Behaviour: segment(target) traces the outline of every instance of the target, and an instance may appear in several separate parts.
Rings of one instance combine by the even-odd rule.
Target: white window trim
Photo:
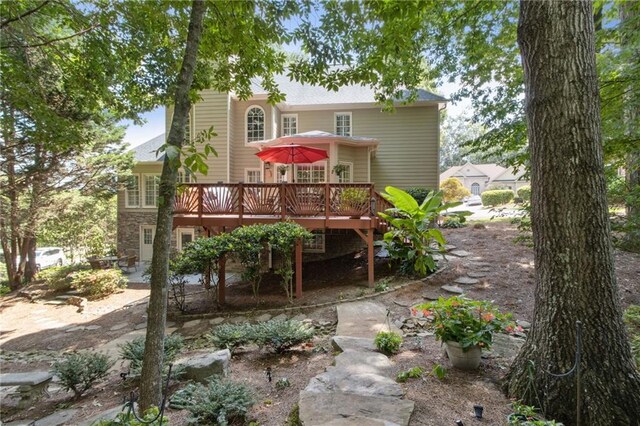
[[[265,136],[266,138],[266,131],[267,133],[266,124],[266,119],[267,119],[265,110],[262,106],[255,104],[256,105],[251,105],[245,109],[244,114],[244,134],[245,138],[244,138],[246,146],[247,145],[252,143],[248,141],[248,113],[251,109],[255,108],[259,108],[263,112],[264,116],[264,131],[263,140]]]
[[[188,172],[186,170],[182,169],[181,168],[178,172],[178,177],[177,182],[178,184],[191,183],[196,183],[195,175],[191,172],[186,173]],[[188,181],[184,181],[184,177],[186,177],[187,175],[190,179]],[[181,181],[180,175],[184,176],[182,177],[183,181]]]
[[[146,204],[146,185],[145,181],[147,176],[156,176],[158,177],[162,176],[158,173],[146,173],[141,175],[141,206],[144,208],[157,208],[157,205],[150,205]]]
[[[321,242],[322,240],[322,246],[317,248],[305,248],[303,243],[303,252],[306,253],[325,253],[326,249],[326,234],[324,230],[320,230],[312,234],[317,235],[321,235],[322,237]]]
[[[345,183],[353,183],[353,176],[354,164],[353,162],[343,161],[339,161],[338,164],[349,166],[350,169],[349,180],[348,182],[342,182]]]
[[[338,135],[337,126],[337,116],[340,115],[348,115],[350,118],[350,124],[349,135],[345,135],[349,137],[350,137],[354,135],[353,128],[353,121],[352,112],[348,111],[344,111],[342,112],[334,112],[334,134]]]
[[[260,176],[259,182],[264,182],[263,177],[262,169],[260,168],[245,168],[244,171],[244,181],[245,183],[249,183],[248,174],[249,171],[255,171],[259,172]]]
[[[281,117],[281,136],[285,136],[284,133],[285,128],[284,123],[284,119],[287,118],[291,118],[291,117],[295,118],[296,126],[295,132],[292,134],[297,134],[299,131],[299,123],[298,114],[282,114]]]
[[[175,234],[176,242],[176,247],[178,251],[182,251],[183,249],[181,237],[181,234],[190,234],[192,238],[192,241],[195,241],[195,230],[194,228],[184,227],[180,227],[176,228],[176,236]]]
[[[125,191],[124,189],[125,197],[125,208],[139,208],[142,200],[141,199],[141,179],[139,174],[135,174],[131,176],[133,176],[137,177],[138,202],[137,204],[131,204],[129,201],[129,191],[127,187],[125,185]]]
[[[293,172],[296,179],[296,182],[298,182],[297,178],[298,176],[298,170],[299,166],[311,166],[324,164],[324,177],[322,182],[317,182],[320,183],[327,183],[328,163],[326,160],[323,160],[312,163],[308,163],[294,164],[294,168]]]

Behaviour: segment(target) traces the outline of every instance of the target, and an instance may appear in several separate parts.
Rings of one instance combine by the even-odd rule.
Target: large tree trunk
[[[595,62],[594,29],[591,1],[521,1],[518,37],[525,71],[526,109],[531,159],[532,196],[531,207],[536,273],[535,307],[531,334],[511,368],[505,383],[508,394],[540,407],[546,415],[570,425],[576,423],[576,377],[556,378],[548,374],[568,371],[575,359],[576,321],[583,322],[582,347],[582,425],[637,425],[640,418],[640,377],[634,366],[624,325],[614,270],[607,207],[601,132],[600,109]]]
[[[174,199],[178,172],[177,165],[169,159],[169,155],[165,155],[159,188],[158,212],[151,267],[151,290],[148,311],[147,328],[140,391],[140,405],[143,410],[160,405],[162,392],[163,345],[167,308],[168,267],[172,228]],[[206,6],[203,0],[193,0],[188,33],[183,61],[178,79],[175,96],[175,108],[167,143],[180,149],[185,136],[185,129],[191,105],[189,94],[193,81],[197,54],[200,43]]]

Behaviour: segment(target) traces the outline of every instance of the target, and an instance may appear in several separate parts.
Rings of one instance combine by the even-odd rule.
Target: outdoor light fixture
[[[265,166],[265,170],[269,171],[270,169],[271,171],[271,162],[266,162],[264,164]]]
[[[376,207],[377,201],[375,197],[371,197],[370,202],[370,211],[371,215],[375,216],[376,214]]]
[[[483,406],[481,405],[474,405],[473,408],[474,408],[475,416],[478,419],[482,419],[483,411]]]

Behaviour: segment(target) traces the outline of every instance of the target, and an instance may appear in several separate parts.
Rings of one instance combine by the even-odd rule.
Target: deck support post
[[[298,239],[296,242],[295,253],[295,269],[296,291],[296,298],[302,298],[302,240]]]
[[[367,233],[367,238],[368,270],[368,287],[374,287],[375,278],[374,275],[374,229],[369,229]]]
[[[225,304],[225,297],[226,275],[226,256],[222,255],[218,261],[218,304]]]

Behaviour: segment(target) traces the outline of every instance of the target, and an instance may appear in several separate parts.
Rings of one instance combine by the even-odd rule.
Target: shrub
[[[484,191],[481,195],[482,202],[484,206],[493,206],[506,204],[512,201],[514,197],[513,191],[509,190],[495,190],[493,191]]]
[[[513,413],[507,417],[508,423],[509,426],[562,426],[562,424],[554,421],[548,421],[539,419],[538,416],[537,409],[532,406],[525,405],[515,400],[512,404]]]
[[[130,372],[135,376],[139,375],[142,369],[144,352],[145,341],[145,337],[138,337],[138,338],[120,345],[120,354],[123,359],[130,361]],[[173,362],[177,357],[184,345],[182,337],[178,335],[165,336],[164,343],[163,370],[165,373],[168,369],[168,364]]]
[[[83,352],[79,353],[73,353],[65,356],[63,360],[57,361],[53,364],[52,369],[53,373],[58,376],[63,389],[73,391],[76,399],[77,399],[97,381],[107,376],[108,371],[113,363],[107,355],[98,353],[88,352]]]
[[[640,305],[631,305],[624,313],[624,320],[628,328],[631,345],[632,352],[635,358],[636,365],[640,370]]]
[[[141,421],[137,420],[131,412],[124,412],[118,413],[115,419],[109,419],[101,420],[96,426],[158,426],[162,425],[167,426],[169,425],[169,418],[163,415],[162,419],[158,418],[160,411],[158,407],[152,407],[145,411]]]
[[[41,280],[51,289],[55,291],[62,291],[72,289],[73,273],[89,269],[89,265],[85,264],[73,264],[69,265],[52,267],[39,271],[36,276],[36,280]]]
[[[382,352],[386,354],[394,354],[398,352],[402,343],[402,337],[398,334],[394,332],[388,331],[390,332],[379,331],[376,336],[374,342],[377,348]]]
[[[467,225],[460,220],[460,217],[450,216],[449,217],[445,217],[440,227],[445,228],[451,229],[456,228],[461,228]]]
[[[517,190],[517,194],[519,198],[526,202],[530,201],[531,197],[531,187],[529,185],[521,187]]]
[[[402,371],[397,374],[396,381],[402,383],[406,382],[409,378],[421,378],[423,373],[423,369],[419,367],[414,367],[410,369],[405,371]]]
[[[254,325],[252,328],[252,340],[261,347],[268,346],[277,353],[281,353],[296,345],[311,340],[314,334],[314,329],[301,322],[296,320],[271,320],[266,322]]]
[[[385,277],[376,283],[374,288],[374,292],[381,292],[385,291],[389,289],[389,285],[391,281],[391,277]]]
[[[0,297],[5,295],[11,292],[11,288],[4,282],[3,282],[1,283],[0,284]]]
[[[462,182],[456,178],[452,177],[444,180],[440,185],[440,189],[443,194],[443,200],[446,202],[456,202],[461,200],[471,194],[469,190],[463,186]]]
[[[411,187],[404,190],[415,199],[418,204],[421,204],[431,191],[431,190],[425,187]]]
[[[84,270],[75,272],[71,274],[71,286],[86,295],[88,299],[96,299],[108,296],[118,290],[126,287],[127,282],[122,273],[119,269],[110,269],[106,270]]]
[[[222,349],[228,349],[232,352],[239,347],[250,343],[251,339],[251,332],[252,326],[249,324],[221,324],[214,329],[209,336],[210,340],[215,347]]]
[[[250,408],[255,403],[251,390],[244,384],[215,378],[209,381],[207,385],[193,384],[188,385],[181,394],[182,399],[179,403],[191,413],[190,423],[197,424],[219,425],[224,426],[242,421],[246,416]]]

